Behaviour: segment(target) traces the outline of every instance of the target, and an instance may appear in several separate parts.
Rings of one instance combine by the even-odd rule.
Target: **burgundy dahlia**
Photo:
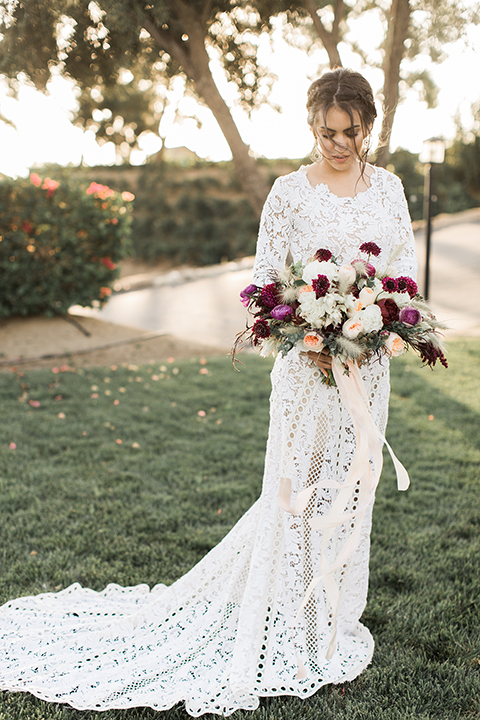
[[[397,286],[399,292],[407,292],[412,299],[418,292],[418,287],[414,280],[409,277],[405,276],[400,276],[402,277],[397,278]]]
[[[275,283],[270,283],[262,288],[260,296],[260,300],[261,304],[270,309],[274,307],[279,304],[279,300],[277,292],[277,288]]]
[[[327,277],[328,276],[322,275],[318,275],[318,277],[312,280],[312,286],[316,294],[316,298],[324,297],[327,293],[330,286],[330,282]]]
[[[380,308],[382,314],[382,318],[384,325],[389,325],[399,319],[399,309],[395,301],[391,298],[383,298],[379,300],[378,299],[377,304]]]
[[[380,247],[375,243],[373,242],[366,242],[361,245],[359,249],[364,252],[370,255],[375,255],[373,256],[377,257],[380,255],[381,251]]]
[[[255,336],[254,342],[263,339],[267,338],[271,335],[269,326],[266,320],[262,319],[257,319],[252,328],[252,332]]]
[[[399,316],[399,320],[408,327],[412,327],[416,325],[421,322],[421,313],[416,308],[409,306],[404,306],[400,311]]]
[[[324,248],[320,248],[315,254],[314,258],[319,261],[321,262],[325,262],[329,261],[332,257],[332,254],[330,250]]]
[[[281,304],[276,306],[271,310],[270,314],[273,319],[283,321],[292,314],[292,309],[289,305]]]
[[[385,277],[382,281],[382,286],[384,291],[391,293],[396,292],[398,289],[397,282],[395,278],[389,277]]]

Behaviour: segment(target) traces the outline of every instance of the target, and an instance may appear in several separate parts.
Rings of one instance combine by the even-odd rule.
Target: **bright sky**
[[[70,123],[71,113],[75,106],[75,95],[69,82],[57,76],[50,84],[48,97],[26,86],[21,89],[18,101],[8,96],[0,85],[0,112],[15,123],[16,129],[0,122],[0,173],[13,176],[27,174],[29,168],[45,163],[78,164],[83,160],[88,165],[115,163],[115,150],[110,142],[101,148],[96,143],[93,133],[84,133]],[[308,155],[312,147],[311,134],[306,123],[306,91],[311,81],[317,77],[326,57],[323,50],[310,55],[288,46],[277,33],[273,51],[266,42],[259,47],[259,59],[270,66],[278,77],[270,99],[281,107],[281,114],[265,105],[255,110],[250,121],[238,108],[233,112],[242,136],[256,154],[271,158],[280,157],[300,158]],[[471,105],[480,99],[480,86],[473,80],[480,75],[480,27],[471,26],[467,34],[467,43],[460,41],[445,47],[449,58],[441,64],[429,68],[440,90],[437,108],[429,110],[413,89],[397,110],[392,138],[392,149],[401,146],[413,152],[420,152],[424,138],[441,135],[450,140],[455,134],[454,116],[458,113],[467,129],[471,123]],[[194,111],[203,123],[200,130],[192,120],[173,126],[166,115],[162,128],[167,136],[166,147],[187,146],[199,155],[216,161],[230,159],[230,151],[210,111],[195,104],[192,99],[184,98],[180,107],[184,114]],[[344,65],[361,71],[371,83],[375,92],[380,91],[382,78],[379,70],[361,67],[358,57],[343,46],[341,52]],[[158,150],[157,140],[151,137],[145,139],[143,152],[134,152],[131,159],[134,164],[142,163],[148,154]],[[232,92],[218,71],[215,78],[227,101]],[[429,67],[428,58],[422,56],[417,59],[416,69]],[[364,37],[367,30],[358,23],[355,30]],[[375,29],[370,24],[367,31],[370,37]],[[177,89],[181,96],[181,83]]]

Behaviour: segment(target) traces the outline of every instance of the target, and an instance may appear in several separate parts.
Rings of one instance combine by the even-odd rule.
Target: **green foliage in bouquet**
[[[24,316],[39,314],[50,316],[65,314],[72,305],[90,306],[103,304],[111,293],[111,286],[117,274],[116,264],[126,253],[130,229],[130,209],[134,196],[130,193],[118,193],[106,186],[92,182],[88,188],[73,185],[32,174],[29,179],[5,180],[0,183],[0,266],[2,277],[0,288],[0,319],[20,314]]]

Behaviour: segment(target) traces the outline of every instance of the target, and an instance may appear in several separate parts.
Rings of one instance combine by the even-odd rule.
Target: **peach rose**
[[[305,286],[301,286],[298,290],[298,293],[301,294],[301,293],[314,292],[313,287],[312,285],[303,285]]]
[[[360,333],[363,329],[363,324],[360,318],[356,317],[352,317],[343,324],[342,331],[343,335],[349,339],[355,339]]]
[[[310,351],[319,352],[323,349],[323,339],[318,333],[311,331],[306,334],[303,339],[303,343],[306,350]]]
[[[397,333],[391,332],[388,337],[386,341],[384,346],[386,352],[389,357],[396,357],[402,355],[405,349],[404,341]]]
[[[359,292],[359,297],[364,307],[365,307],[374,303],[377,294],[373,288],[366,286]]]

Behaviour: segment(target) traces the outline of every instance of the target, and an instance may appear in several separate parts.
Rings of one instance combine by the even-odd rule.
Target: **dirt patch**
[[[217,355],[225,355],[228,349],[186,342],[170,335],[148,332],[92,318],[73,316],[69,320],[62,318],[47,318],[41,316],[30,318],[11,318],[2,322],[0,326],[1,345],[0,350],[0,371],[9,371],[13,367],[28,369],[47,368],[64,364],[75,366],[93,366],[131,364],[142,364],[164,360],[172,356],[176,359]]]

